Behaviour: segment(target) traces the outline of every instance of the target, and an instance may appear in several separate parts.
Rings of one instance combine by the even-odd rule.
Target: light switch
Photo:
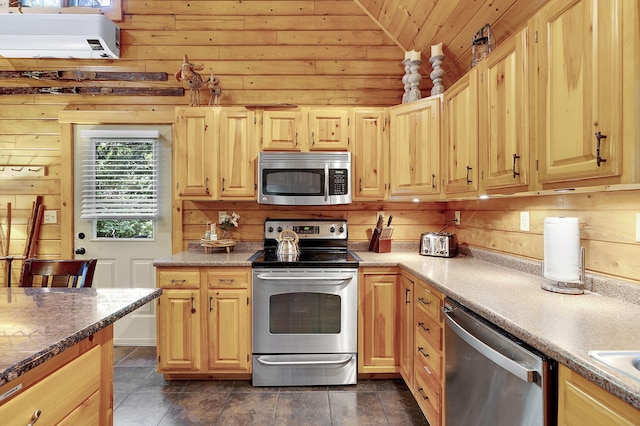
[[[520,230],[523,231],[527,231],[527,233],[530,229],[530,219],[529,212],[520,212]]]
[[[57,211],[55,210],[46,210],[44,211],[43,220],[43,224],[56,224],[57,222]]]

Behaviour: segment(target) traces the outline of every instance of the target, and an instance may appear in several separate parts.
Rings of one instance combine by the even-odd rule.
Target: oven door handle
[[[256,361],[264,365],[278,366],[301,365],[341,365],[349,363],[353,357],[352,355],[348,355],[344,357],[336,360],[330,360],[320,361],[316,360],[312,361],[269,361],[264,359],[260,356],[256,357]]]
[[[355,277],[349,275],[341,276],[336,276],[332,277],[326,276],[315,277],[309,276],[290,276],[286,275],[282,276],[276,275],[267,275],[259,274],[255,276],[259,279],[271,281],[277,281],[285,279],[288,280],[302,280],[325,281],[344,281],[351,280]]]
[[[504,369],[508,371],[516,377],[526,382],[531,382],[535,381],[536,375],[536,370],[525,365],[523,365],[509,358],[486,344],[475,336],[462,326],[445,310],[444,315],[445,321],[457,335],[477,351],[491,361]]]

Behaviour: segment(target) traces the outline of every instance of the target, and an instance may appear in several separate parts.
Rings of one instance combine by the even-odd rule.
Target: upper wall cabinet
[[[287,110],[262,110],[262,128],[261,149],[265,151],[273,150],[278,151],[311,151],[315,150],[336,151],[345,151],[349,149],[349,113],[352,108],[344,107],[305,107]]]
[[[537,144],[538,180],[542,188],[594,185],[598,183],[618,183],[622,174],[623,132],[623,109],[625,97],[634,93],[624,93],[625,79],[637,79],[623,69],[625,24],[635,25],[632,20],[637,13],[632,2],[621,0],[600,1],[596,0],[554,0],[538,12],[530,25],[533,29],[532,94],[535,121],[533,132]],[[629,16],[624,17],[623,2],[630,11]],[[637,39],[637,33],[629,39]],[[637,111],[637,106],[629,105]]]
[[[255,182],[257,151],[257,139],[255,135],[256,122],[254,112],[239,108],[179,107],[176,111],[174,155],[175,187],[177,197],[184,200],[196,200],[205,201],[225,199],[239,200],[244,199],[255,199]]]
[[[175,142],[173,150],[176,195],[180,198],[186,199],[214,200],[217,196],[217,189],[215,185],[217,178],[217,148],[214,125],[215,110],[210,108],[181,108],[176,108]]]
[[[442,141],[445,167],[445,194],[455,196],[467,196],[477,194],[479,187],[478,135],[479,131],[478,122],[478,66],[473,69],[451,87],[444,92],[444,123],[445,133]]]
[[[389,178],[389,169],[388,165],[389,155],[389,133],[387,127],[387,118],[386,108],[355,108],[351,122],[351,137],[353,141],[352,148],[353,198],[358,201],[377,200],[386,200]]]
[[[441,111],[441,96],[436,96],[393,107],[389,109],[390,119],[390,199],[403,199],[419,197],[425,199],[436,199],[440,197],[441,190],[440,183],[440,133]]]
[[[529,97],[527,43],[528,30],[524,29],[509,39],[502,41],[488,57],[478,65],[481,74],[480,85],[479,111],[481,180],[482,190],[490,193],[524,191],[528,190],[529,174]]]

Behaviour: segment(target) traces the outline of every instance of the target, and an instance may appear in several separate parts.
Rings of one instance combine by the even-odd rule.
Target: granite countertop
[[[132,288],[128,289],[66,288],[37,288],[0,288],[0,385],[7,383],[109,325],[161,295],[162,289]]]
[[[640,350],[640,285],[587,274],[586,291],[584,295],[566,295],[543,290],[540,285],[549,281],[542,277],[540,262],[529,262],[520,258],[478,250],[469,250],[455,258],[438,258],[419,255],[417,245],[394,245],[391,253],[369,253],[366,246],[350,246],[362,260],[360,267],[397,266],[428,282],[448,296],[540,351],[577,372],[636,407],[640,409],[640,381],[628,377],[592,359],[588,354],[589,350]],[[231,252],[206,254],[195,249],[153,262],[155,266],[250,266],[249,257],[260,248],[251,246]]]

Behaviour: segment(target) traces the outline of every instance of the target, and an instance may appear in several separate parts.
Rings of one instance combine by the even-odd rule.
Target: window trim
[[[14,13],[37,14],[100,14],[104,15],[114,22],[123,22],[122,0],[112,0],[112,6],[110,7],[97,8],[83,7],[23,7],[20,12],[19,7],[4,7],[0,8],[0,13]]]

